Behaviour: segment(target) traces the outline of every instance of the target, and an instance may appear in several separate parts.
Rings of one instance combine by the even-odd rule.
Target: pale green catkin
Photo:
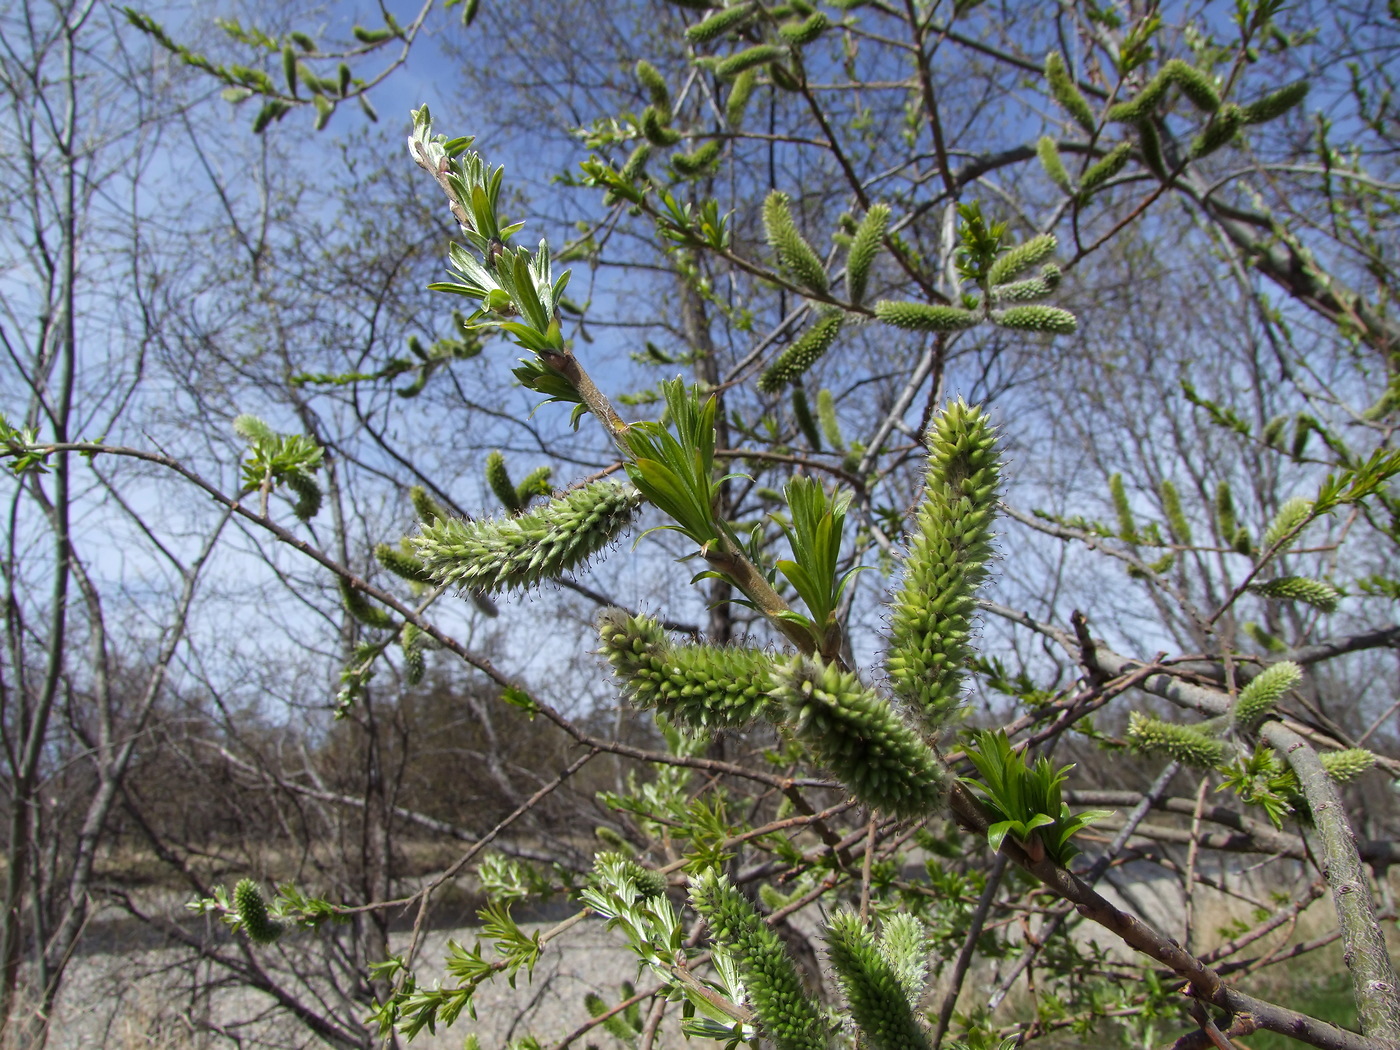
[[[851,1016],[870,1050],[928,1050],[931,1044],[927,1033],[917,1020],[898,976],[878,949],[872,935],[858,915],[850,911],[840,911],[833,917],[826,935],[828,954],[848,1004]]]
[[[1079,194],[1081,200],[1086,200],[1096,190],[1124,168],[1132,152],[1132,143],[1125,141],[1115,146],[1101,159],[1085,171],[1080,181]]]
[[[735,54],[720,62],[716,68],[717,75],[723,79],[731,79],[747,70],[782,59],[787,53],[785,48],[775,45],[758,45]]]
[[[1037,155],[1048,177],[1057,185],[1067,192],[1074,192],[1073,182],[1064,164],[1055,140],[1049,135],[1040,137],[1037,144]]]
[[[1301,667],[1290,661],[1283,661],[1272,665],[1262,671],[1243,688],[1234,702],[1232,713],[1234,723],[1250,731],[1256,728],[1261,721],[1271,713],[1285,693],[1296,686],[1302,679]]]
[[[752,16],[755,6],[751,3],[740,3],[710,16],[699,23],[687,28],[686,37],[691,43],[698,44],[709,43],[725,33],[740,26]]]
[[[763,650],[674,644],[654,619],[609,608],[598,615],[597,626],[602,646],[600,652],[608,658],[626,697],[638,706],[657,709],[670,718],[695,728],[744,727],[767,710],[772,683],[773,656]]]
[[[1324,769],[1330,778],[1340,783],[1345,783],[1358,777],[1374,766],[1378,757],[1367,749],[1355,748],[1338,751],[1320,753],[1319,758]]]
[[[1216,767],[1225,759],[1226,747],[1223,742],[1189,726],[1165,722],[1138,712],[1131,712],[1126,736],[1134,749],[1148,754],[1165,754],[1172,759],[1193,767],[1206,769]]]
[[[1051,89],[1052,95],[1061,106],[1085,131],[1093,132],[1095,125],[1093,111],[1073,80],[1062,56],[1058,51],[1051,51],[1046,56],[1045,75]]]
[[[1288,544],[1294,543],[1301,533],[1300,526],[1309,519],[1313,506],[1313,501],[1305,497],[1294,497],[1284,502],[1266,529],[1261,541],[1262,547],[1266,550],[1270,550],[1288,538]],[[1291,536],[1295,529],[1299,531]]]
[[[528,513],[510,519],[475,521],[447,520],[424,526],[422,533],[411,542],[436,582],[492,594],[509,589],[530,587],[568,572],[607,545],[632,523],[642,500],[639,493],[607,480],[576,488]]]
[[[882,247],[884,235],[890,218],[890,208],[883,204],[875,204],[870,207],[855,231],[847,256],[846,283],[848,297],[852,304],[859,305],[864,297],[873,263]]]
[[[901,302],[883,300],[875,304],[874,311],[879,320],[896,328],[918,331],[953,331],[966,329],[976,326],[981,320],[980,314],[955,307],[907,301]]]
[[[337,583],[344,607],[355,620],[368,627],[376,629],[385,629],[393,625],[393,618],[387,611],[372,603],[364,593],[351,585],[344,576],[337,575]]]
[[[725,107],[726,121],[731,128],[738,131],[742,126],[748,104],[757,81],[757,74],[752,70],[748,70],[736,77],[732,85]]]
[[[1013,279],[1049,258],[1056,251],[1057,239],[1053,234],[1038,234],[1000,254],[992,264],[988,272],[988,286],[1001,285]]]
[[[798,339],[788,346],[764,372],[758,382],[759,391],[766,393],[775,393],[786,385],[797,381],[827,352],[839,334],[844,321],[844,315],[839,309],[824,310]]]
[[[799,232],[793,219],[787,195],[775,189],[766,198],[761,211],[768,243],[777,255],[780,269],[808,289],[818,294],[825,294],[827,287],[825,268],[816,253]]]
[[[1173,483],[1165,478],[1160,485],[1161,500],[1169,531],[1174,541],[1183,545],[1189,545],[1191,541],[1191,529],[1183,511],[1178,493]]]
[[[512,514],[517,513],[521,508],[515,484],[510,477],[503,455],[499,450],[493,450],[487,457],[485,469],[486,479],[490,488],[506,512]]]
[[[799,739],[810,748],[818,761],[829,768],[861,803],[902,818],[913,819],[929,815],[943,806],[949,780],[945,767],[919,735],[896,714],[888,701],[860,683],[854,674],[812,658],[798,656],[774,669],[771,698],[781,707]]]
[[[1042,305],[1025,305],[992,312],[992,320],[1001,327],[1041,333],[1060,334],[1073,334],[1077,329],[1077,320],[1073,314],[1061,308]]]
[[[1000,465],[994,428],[984,412],[959,400],[950,404],[936,419],[929,431],[929,455],[926,482],[905,559],[905,577],[892,603],[886,668],[893,691],[912,706],[928,729],[935,730],[945,725],[960,703],[963,669],[970,652],[969,640],[975,608],[975,592],[985,577],[992,552],[993,527],[1000,483]]]
[[[1277,600],[1289,600],[1305,603],[1327,614],[1335,611],[1340,595],[1336,589],[1323,581],[1299,576],[1288,576],[1249,585],[1249,590],[1262,597]]]
[[[723,875],[707,872],[691,880],[690,896],[692,905],[705,921],[712,939],[731,954],[743,978],[745,989],[763,1033],[780,1050],[827,1050],[827,1027],[816,1004],[805,994],[799,974],[781,939],[761,918],[750,902]]]

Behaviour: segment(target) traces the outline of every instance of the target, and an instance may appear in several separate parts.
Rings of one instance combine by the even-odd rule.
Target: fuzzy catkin
[[[743,977],[747,995],[764,1033],[779,1050],[826,1050],[826,1025],[816,1004],[806,995],[794,964],[779,936],[765,923],[749,901],[723,876],[708,872],[692,880],[690,892],[692,905],[706,922],[713,940],[731,953]]]
[[[1095,125],[1094,114],[1083,94],[1079,90],[1069,72],[1062,55],[1057,51],[1051,51],[1046,56],[1045,75],[1055,99],[1061,106],[1085,131],[1093,132]]]
[[[821,260],[797,229],[790,208],[788,195],[775,189],[765,199],[762,210],[763,223],[769,245],[777,255],[780,268],[805,287],[819,295],[827,291],[827,277]]]
[[[281,923],[270,918],[265,901],[257,884],[251,878],[238,881],[233,894],[233,903],[244,930],[252,941],[261,945],[270,944],[279,938],[284,929]]]
[[[944,726],[959,703],[963,670],[969,651],[968,641],[975,609],[975,592],[987,573],[1000,480],[1000,467],[994,429],[984,412],[959,400],[946,407],[936,420],[929,435],[930,451],[925,488],[905,558],[905,576],[892,604],[886,668],[893,691],[913,706],[928,730]]]
[[[1266,668],[1250,681],[1241,691],[1234,703],[1232,713],[1234,722],[1238,725],[1252,730],[1272,711],[1284,694],[1298,684],[1302,676],[1301,667],[1290,661],[1282,661]]]
[[[768,695],[773,687],[772,674],[773,656],[761,650],[723,647],[673,644],[657,620],[609,608],[598,615],[597,627],[602,645],[600,652],[607,657],[627,697],[640,707],[655,707],[669,717],[694,728],[743,727],[764,713],[769,705]]]
[[[1328,614],[1335,611],[1340,595],[1336,589],[1322,581],[1305,577],[1288,576],[1249,585],[1249,591],[1268,599],[1299,601]]]
[[[1126,736],[1134,749],[1149,754],[1161,753],[1186,765],[1206,769],[1219,765],[1225,759],[1226,747],[1224,743],[1193,727],[1167,722],[1136,712],[1131,712]]]
[[[942,806],[948,783],[947,770],[919,735],[896,714],[888,701],[860,683],[856,675],[814,658],[798,656],[774,668],[772,698],[781,708],[798,736],[862,803],[905,819],[926,816]]]
[[[638,493],[608,480],[576,488],[528,513],[510,519],[474,521],[448,520],[425,525],[420,535],[412,540],[413,547],[435,581],[457,587],[491,593],[532,586],[570,571],[612,541],[633,522],[642,500]]]
[[[878,949],[873,937],[858,915],[849,911],[841,911],[834,916],[826,934],[828,954],[844,993],[853,1019],[871,1050],[926,1050],[930,1045],[927,1033],[915,1018],[901,980]]]
[[[848,297],[853,304],[859,305],[864,297],[872,265],[882,246],[884,236],[890,217],[890,208],[883,204],[875,204],[870,207],[855,231],[847,256],[846,283]]]
[[[966,329],[976,326],[981,320],[980,315],[971,311],[955,307],[908,301],[903,302],[883,300],[875,304],[874,311],[878,319],[889,325],[902,329],[920,331],[952,331]]]
[[[758,389],[764,393],[775,393],[791,382],[795,382],[823,356],[835,341],[843,325],[844,315],[839,309],[824,310],[801,336],[786,348],[761,376],[758,382]]]
[[[992,286],[1004,284],[1047,259],[1053,254],[1057,246],[1057,238],[1052,234],[1038,234],[1019,245],[1014,246],[997,257],[988,271],[988,283]]]

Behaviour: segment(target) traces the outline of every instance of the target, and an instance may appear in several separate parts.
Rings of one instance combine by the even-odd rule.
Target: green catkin
[[[929,455],[925,488],[905,558],[905,576],[892,605],[886,668],[893,691],[912,706],[927,729],[935,730],[945,725],[960,702],[962,670],[971,651],[968,642],[975,610],[975,591],[987,574],[1000,481],[1000,469],[995,432],[986,413],[959,400],[948,405],[934,422],[929,434]]]
[[[1282,115],[1302,102],[1308,94],[1309,86],[1308,81],[1300,80],[1243,107],[1241,111],[1242,122],[1246,124],[1258,124],[1272,120]]]
[[[992,302],[999,304],[1012,304],[1033,302],[1046,297],[1053,293],[1059,283],[1061,275],[1060,269],[1052,264],[1046,264],[1042,269],[1042,276],[1000,285],[991,290]]]
[[[1095,123],[1093,112],[1084,96],[1079,90],[1069,72],[1062,55],[1057,51],[1052,51],[1047,54],[1045,64],[1045,74],[1053,96],[1061,106],[1081,127],[1090,132],[1094,131]]]
[[[747,70],[782,59],[788,53],[785,48],[775,45],[758,45],[735,54],[720,62],[716,68],[716,74],[722,79],[730,79]]]
[[[1252,731],[1276,706],[1285,693],[1296,686],[1302,679],[1301,667],[1290,661],[1282,661],[1266,668],[1251,680],[1240,692],[1233,705],[1232,713],[1234,724]]]
[[[635,1037],[636,1033],[627,1024],[621,1015],[613,1015],[601,1022],[602,1027],[610,1034],[626,1043]],[[584,1002],[585,1007],[591,1017],[596,1019],[608,1013],[611,1008],[603,998],[595,993],[590,992],[585,995]]]
[[[485,469],[486,479],[490,488],[506,512],[510,514],[518,513],[521,509],[515,485],[509,474],[503,455],[499,450],[494,450],[487,457]]]
[[[817,1005],[805,994],[799,974],[781,939],[761,918],[750,902],[723,876],[708,872],[691,880],[690,896],[692,905],[707,924],[712,940],[731,953],[743,978],[745,989],[763,1032],[778,1050],[827,1050],[827,1026]]]
[[[671,158],[671,164],[678,174],[686,178],[694,178],[706,174],[720,157],[721,145],[717,140],[711,140],[690,153],[676,153]]]
[[[1209,74],[1179,59],[1172,59],[1165,64],[1160,75],[1179,87],[1183,95],[1188,98],[1195,107],[1204,112],[1215,112],[1220,108],[1221,100]]]
[[[972,328],[981,321],[980,315],[972,311],[954,307],[907,301],[902,302],[882,300],[875,304],[874,311],[878,319],[897,328],[918,331],[954,331]]]
[[[416,686],[422,681],[426,670],[426,662],[424,654],[422,631],[412,623],[405,623],[400,631],[399,643],[404,659],[406,683],[410,686]]]
[[[670,93],[665,78],[655,66],[645,60],[639,60],[635,67],[635,74],[639,82],[648,93],[651,103],[658,111],[669,114],[671,107]]]
[[[1170,85],[1170,80],[1160,71],[1134,98],[1112,105],[1105,114],[1108,122],[1125,123],[1138,123],[1149,120]]]
[[[1131,155],[1133,144],[1127,140],[1119,143],[1097,162],[1084,172],[1079,185],[1079,198],[1086,201],[1090,195],[1123,169]]]
[[[523,508],[534,498],[544,496],[549,496],[552,491],[551,480],[553,471],[551,467],[543,466],[533,469],[516,487],[516,497]]]
[[[1178,493],[1173,483],[1165,478],[1160,485],[1160,493],[1169,533],[1175,542],[1182,545],[1189,545],[1193,539],[1189,523],[1184,514]]]
[[[988,271],[988,285],[994,287],[1008,282],[1049,258],[1056,251],[1057,239],[1053,234],[1046,233],[1037,235],[1003,253],[995,259]]]
[[[1266,446],[1282,450],[1282,435],[1288,420],[1287,414],[1278,414],[1267,422],[1261,432],[1261,439]]]
[[[1295,461],[1300,460],[1303,456],[1312,433],[1316,426],[1315,421],[1309,416],[1303,413],[1299,413],[1295,421],[1293,437],[1290,449],[1290,455]]]
[[[624,695],[638,706],[658,709],[668,717],[695,728],[742,727],[754,721],[769,705],[768,695],[772,688],[772,655],[760,650],[738,648],[673,644],[659,623],[648,617],[609,608],[598,615],[597,626],[602,645],[600,652],[606,656],[620,682]]]
[[[1301,527],[1308,519],[1312,512],[1313,501],[1305,497],[1294,497],[1284,502],[1266,529],[1261,541],[1264,550],[1269,550],[1282,543],[1287,536],[1289,545],[1296,540],[1301,533]],[[1297,534],[1290,536],[1295,530],[1299,530]]]
[[[1055,140],[1050,136],[1041,136],[1037,143],[1037,157],[1050,180],[1067,192],[1074,192],[1073,182],[1064,164]]]
[[[877,947],[874,938],[858,915],[849,911],[841,911],[834,916],[826,934],[828,954],[848,1004],[851,1016],[870,1050],[928,1050],[930,1043],[927,1034],[915,1018],[901,981]]]
[[[612,860],[620,865],[622,877],[632,883],[641,899],[652,899],[665,893],[667,886],[666,876],[660,872],[643,866],[627,855],[617,855],[608,859]]]
[[[344,607],[357,622],[374,629],[385,629],[392,626],[393,618],[387,611],[374,604],[359,590],[351,586],[347,578],[337,575],[337,583]]]
[[[620,172],[623,177],[629,181],[635,181],[644,174],[646,163],[650,158],[652,147],[650,143],[645,141],[640,143],[631,151]]]
[[[792,394],[792,406],[794,418],[810,449],[818,453],[822,450],[821,434],[813,415],[806,391],[801,385],[794,387]]]
[[[1209,155],[1228,143],[1235,137],[1243,123],[1243,111],[1235,104],[1226,104],[1216,112],[1210,124],[1197,136],[1192,140],[1190,153],[1193,158],[1199,158]]]
[[[318,483],[308,474],[302,471],[285,475],[284,482],[289,489],[296,494],[297,498],[293,505],[293,513],[299,521],[308,522],[317,515],[322,505],[322,492]]]
[[[1357,778],[1376,764],[1377,756],[1369,750],[1358,748],[1320,753],[1319,759],[1328,776],[1336,782],[1345,783]]]
[[[262,419],[250,414],[241,414],[233,420],[232,426],[235,432],[252,446],[262,442],[276,442],[278,436]]]
[[[410,498],[416,517],[420,523],[429,524],[439,520],[447,520],[449,516],[445,510],[429,495],[423,486],[413,486],[410,490]]]
[[[927,979],[929,958],[929,932],[921,920],[906,912],[899,912],[887,917],[883,922],[878,948],[898,979],[910,1005],[915,1006],[922,997]]]
[[[376,544],[373,552],[376,559],[381,566],[398,577],[417,584],[432,585],[433,578],[419,558],[387,543]]]
[[[808,289],[819,295],[827,292],[827,277],[821,260],[797,229],[791,213],[788,195],[775,189],[766,197],[762,210],[762,217],[768,243],[778,257],[780,269]]]
[[[1073,334],[1077,329],[1077,320],[1073,314],[1060,308],[1041,305],[1025,305],[992,312],[992,320],[1002,327],[1019,330],[1058,334]]]
[[[265,901],[257,884],[251,878],[238,881],[233,894],[233,904],[244,930],[252,941],[260,945],[270,944],[278,939],[284,930],[282,923],[270,918]]]
[[[1227,545],[1232,544],[1239,528],[1231,490],[1228,482],[1222,481],[1217,484],[1215,499],[1215,513],[1217,525],[1222,542]]]
[[[464,589],[491,593],[533,586],[571,570],[602,549],[631,524],[642,501],[638,493],[608,480],[576,488],[516,518],[470,522],[453,519],[423,526],[422,534],[412,540],[416,552],[436,581]]]
[[[775,393],[786,385],[797,381],[827,352],[839,334],[844,321],[844,314],[838,309],[829,309],[821,312],[816,319],[799,338],[789,345],[763,373],[758,382],[758,389],[764,393]]]
[[[653,106],[648,106],[643,112],[640,124],[643,134],[650,143],[663,148],[673,146],[683,137],[681,132],[669,126],[670,114],[663,114]]]
[[[1242,624],[1242,629],[1259,648],[1267,652],[1282,652],[1286,650],[1287,646],[1282,640],[1270,633],[1258,623],[1253,621],[1247,621]]]
[[[835,451],[844,451],[845,445],[835,408],[834,397],[829,389],[823,388],[818,392],[817,407],[818,420],[827,441]]]
[[[846,270],[846,287],[849,300],[854,305],[859,305],[864,298],[872,266],[883,245],[883,239],[891,214],[888,206],[883,204],[873,204],[856,229],[847,255]]]
[[[778,27],[779,36],[788,44],[798,47],[805,46],[815,41],[829,25],[829,20],[825,14],[817,12],[800,21],[785,22]]]
[[[748,104],[758,80],[756,71],[747,70],[734,79],[725,107],[726,122],[733,131],[741,129]]]
[[[297,97],[298,89],[297,55],[291,44],[286,44],[282,51],[282,60],[284,76],[288,89],[289,95]]]
[[[1304,603],[1326,613],[1334,612],[1341,594],[1336,589],[1323,581],[1299,576],[1287,576],[1268,581],[1249,584],[1249,590],[1257,595],[1274,600],[1290,600]]]
[[[943,806],[948,784],[947,771],[920,735],[897,715],[888,701],[860,683],[855,674],[813,658],[797,656],[774,669],[771,697],[781,707],[799,739],[809,747],[818,761],[830,769],[861,803],[907,820],[924,817]]]
[[[1137,542],[1138,536],[1134,518],[1121,473],[1116,472],[1109,478],[1109,488],[1117,519],[1119,538],[1129,542]]]
[[[1165,181],[1170,177],[1162,147],[1161,139],[1154,122],[1149,119],[1138,123],[1139,146],[1145,166],[1160,180]]]
[[[694,44],[702,44],[709,43],[725,33],[740,26],[752,16],[755,6],[751,3],[741,3],[721,11],[688,28],[686,32],[687,39]]]
[[[1134,749],[1144,753],[1163,754],[1188,766],[1205,769],[1219,765],[1225,758],[1226,748],[1223,742],[1189,726],[1165,722],[1137,712],[1131,712],[1126,736]]]

